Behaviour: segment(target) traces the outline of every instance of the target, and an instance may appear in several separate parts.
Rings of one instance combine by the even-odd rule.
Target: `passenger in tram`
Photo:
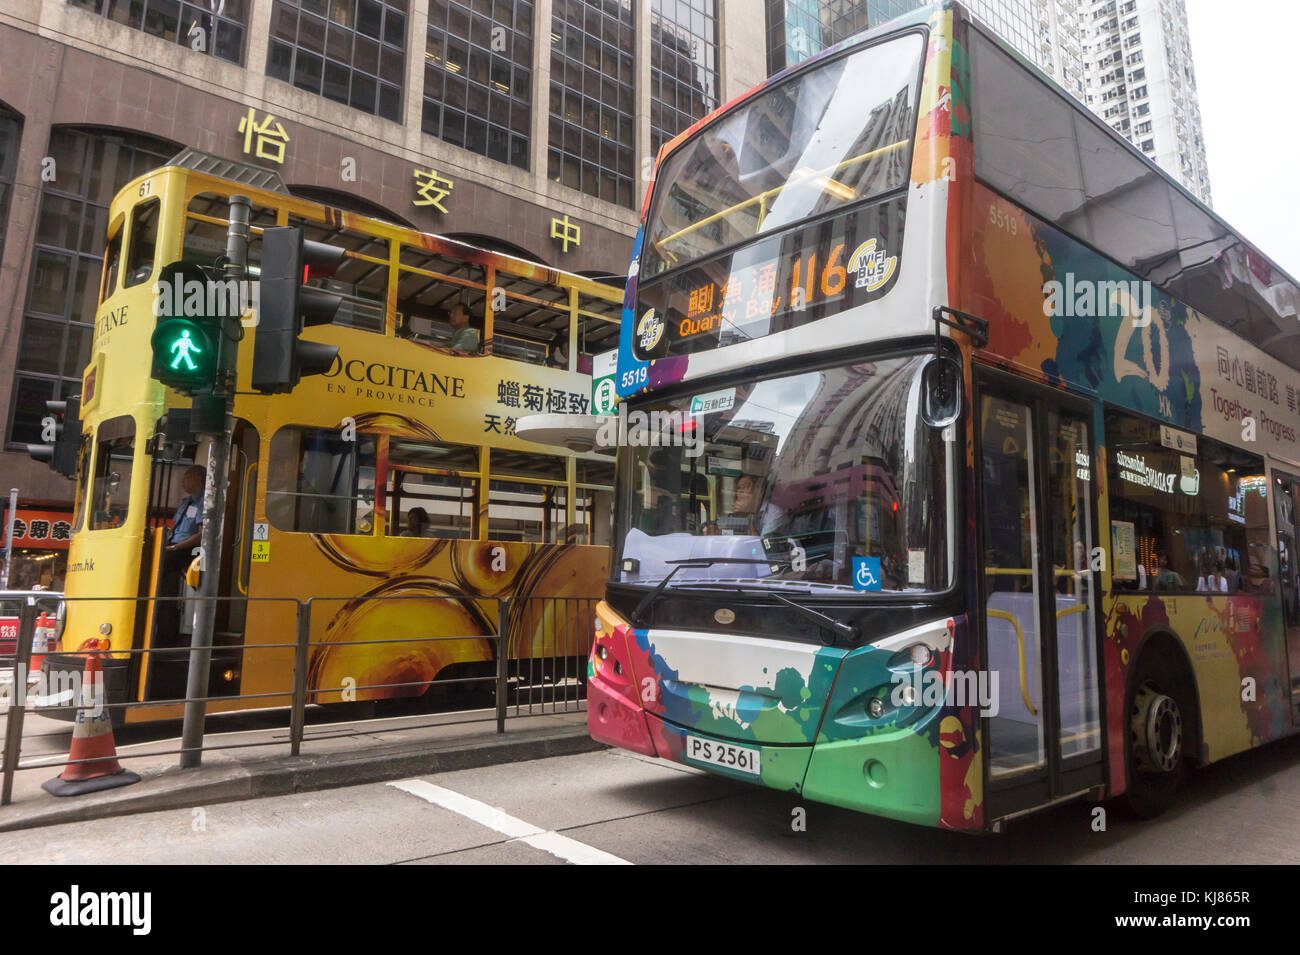
[[[408,511],[406,517],[407,528],[401,532],[400,537],[426,537],[429,521],[428,513],[423,507],[415,506]]]
[[[478,353],[480,345],[480,338],[478,330],[470,326],[469,312],[465,305],[458,301],[451,306],[448,313],[448,321],[453,330],[450,346],[455,351],[466,353]]]

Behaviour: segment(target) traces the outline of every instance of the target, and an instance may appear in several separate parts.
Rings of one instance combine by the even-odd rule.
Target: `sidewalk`
[[[518,717],[507,720],[505,733],[497,735],[495,719],[464,723],[468,718],[490,716],[483,710],[307,726],[300,756],[289,755],[288,727],[208,734],[205,746],[243,746],[204,752],[200,768],[180,770],[178,755],[146,755],[153,752],[179,748],[179,738],[117,746],[122,766],[142,776],[140,784],[76,797],[53,797],[41,789],[41,783],[62,771],[61,767],[22,769],[15,773],[12,804],[0,809],[0,832],[128,814],[182,808],[387,780],[396,778],[591,751],[604,748],[588,736],[585,712]],[[23,752],[22,765],[42,760],[44,754]],[[253,742],[272,743],[264,746],[247,746]]]

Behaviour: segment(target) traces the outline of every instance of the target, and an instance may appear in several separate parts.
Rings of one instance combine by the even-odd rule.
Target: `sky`
[[[1300,278],[1300,150],[1300,124],[1295,121],[1297,38],[1300,33],[1300,3],[1290,0],[1185,0],[1211,185],[1212,206],[1219,215],[1294,277]]]

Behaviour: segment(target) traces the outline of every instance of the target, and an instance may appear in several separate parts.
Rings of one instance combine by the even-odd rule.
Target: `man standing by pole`
[[[190,628],[177,625],[185,604],[171,601],[184,595],[183,585],[186,570],[192,561],[193,551],[200,545],[203,514],[204,469],[196,465],[186,469],[181,478],[182,498],[175,511],[162,560],[162,584],[159,595],[167,601],[160,605],[156,614],[159,624],[158,636],[160,645],[173,645],[179,632],[188,632]]]

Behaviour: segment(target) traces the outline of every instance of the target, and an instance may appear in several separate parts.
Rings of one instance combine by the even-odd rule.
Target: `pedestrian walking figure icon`
[[[183,360],[188,370],[193,371],[197,370],[197,366],[191,358],[191,353],[196,355],[201,354],[201,349],[190,338],[189,330],[183,330],[180,338],[173,343],[170,350],[177,355],[169,366],[173,369],[179,369],[180,364]]]
[[[855,557],[852,562],[853,576],[853,588],[860,590],[882,590],[882,584],[881,557]]]

